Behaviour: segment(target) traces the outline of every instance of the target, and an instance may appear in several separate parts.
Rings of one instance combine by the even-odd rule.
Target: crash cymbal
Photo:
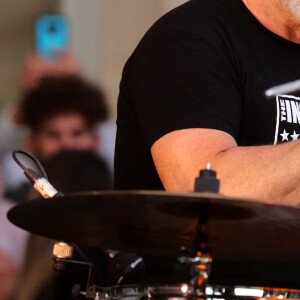
[[[179,248],[183,246],[189,249],[193,248],[199,214],[205,205],[205,210],[208,222],[208,238],[214,260],[231,261],[262,261],[267,262],[300,260],[300,239],[294,238],[300,234],[300,208],[289,205],[276,205],[267,203],[227,197],[219,194],[203,193],[177,193],[146,191],[105,191],[68,195],[57,198],[36,200],[20,204],[9,211],[8,216],[9,220],[16,225],[33,233],[55,239],[86,246],[92,246],[134,252],[141,255],[177,256]]]

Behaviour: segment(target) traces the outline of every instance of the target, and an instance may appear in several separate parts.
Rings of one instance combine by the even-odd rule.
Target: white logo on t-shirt
[[[298,140],[300,133],[300,98],[298,97],[282,95],[278,95],[276,99],[277,103],[277,118],[275,136],[274,141],[274,145],[280,143]]]

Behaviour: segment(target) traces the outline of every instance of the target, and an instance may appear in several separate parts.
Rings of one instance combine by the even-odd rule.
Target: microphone
[[[48,180],[48,178],[43,166],[40,162],[35,156],[24,150],[20,150],[16,149],[12,153],[13,158],[15,161],[20,167],[24,172],[25,176],[29,179],[33,186],[40,194],[43,198],[52,198],[58,196],[63,196],[63,193],[59,192],[52,186]],[[41,173],[43,176],[40,175],[35,171],[30,168],[25,167],[18,158],[16,155],[20,153],[30,158],[36,165],[39,169]]]
[[[276,96],[280,94],[285,94],[294,92],[300,90],[300,80],[296,80],[296,81],[289,82],[284,84],[272,87],[269,89],[265,91],[265,96],[269,98]]]
[[[29,168],[28,168],[23,171],[26,176],[31,182],[35,190],[39,192],[43,198],[51,198],[59,196],[63,196],[63,193],[56,190],[50,183],[46,178],[38,174],[33,170]]]

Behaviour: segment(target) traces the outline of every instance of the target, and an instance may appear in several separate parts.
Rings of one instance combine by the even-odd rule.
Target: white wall
[[[86,75],[90,78],[95,80],[105,89],[108,99],[114,119],[116,116],[116,106],[122,70],[125,63],[141,38],[150,26],[162,15],[171,9],[187,1],[185,0],[89,0],[84,1],[80,0],[62,0],[61,8],[70,17],[72,24],[72,38],[74,50],[81,62]]]
[[[82,64],[83,70],[86,76],[91,79],[99,79],[99,66],[102,48],[101,41],[101,31],[103,27],[103,22],[105,10],[103,7],[106,1],[98,0],[89,0],[85,1],[75,0],[61,0],[61,12],[67,16],[70,20],[71,30],[71,47]]]

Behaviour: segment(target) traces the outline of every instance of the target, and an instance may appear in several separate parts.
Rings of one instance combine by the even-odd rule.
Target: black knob
[[[219,191],[220,182],[216,177],[216,171],[210,169],[210,164],[208,163],[206,169],[200,170],[200,176],[195,178],[195,184],[194,191],[197,192],[209,192],[218,193]]]

